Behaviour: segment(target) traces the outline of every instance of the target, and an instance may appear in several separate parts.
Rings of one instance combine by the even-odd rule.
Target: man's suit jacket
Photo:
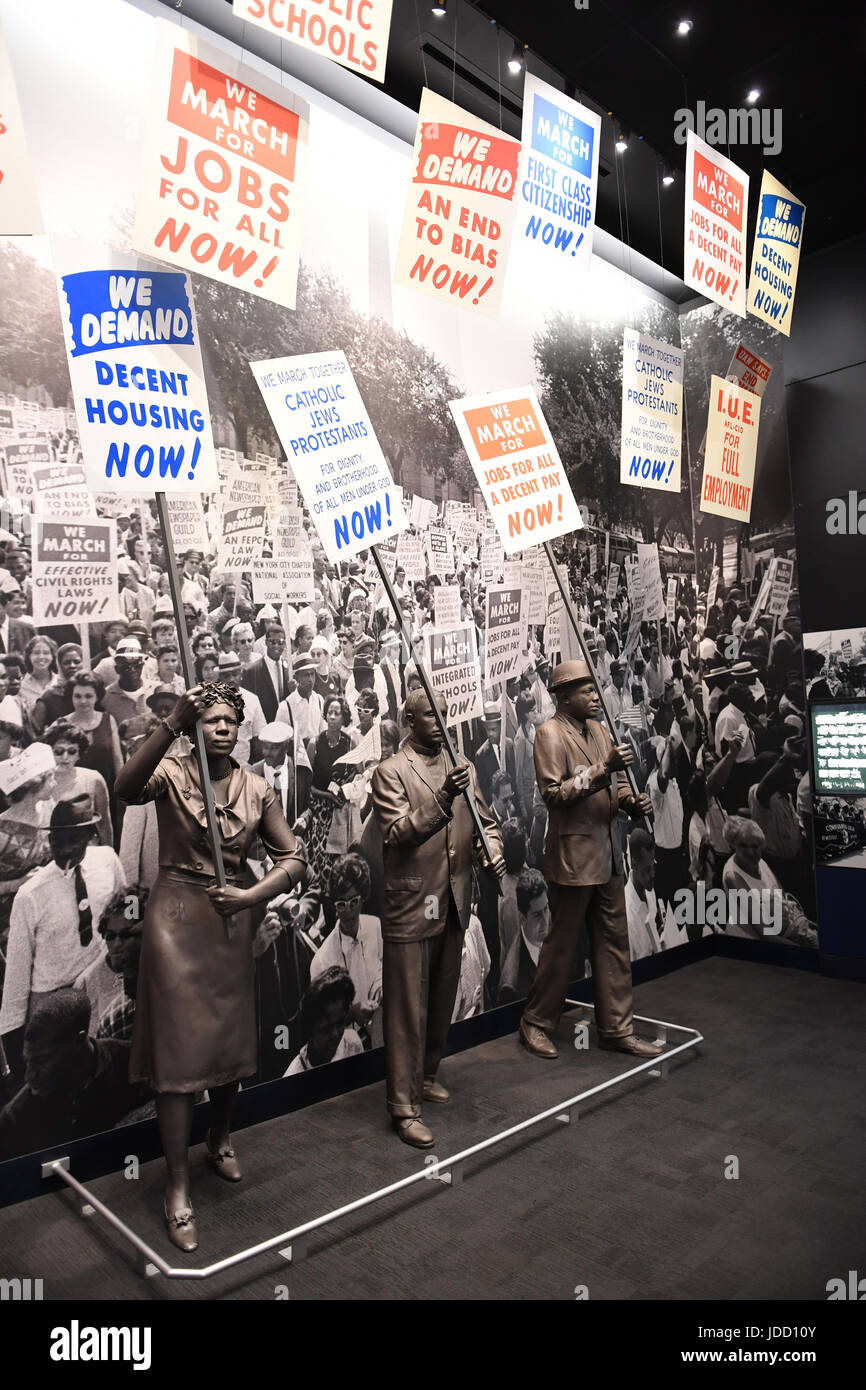
[[[454,896],[462,930],[467,928],[471,905],[471,871],[475,829],[464,795],[457,796],[447,812],[436,797],[450,768],[444,751],[432,757],[420,753],[407,742],[375,769],[372,779],[373,805],[384,843],[384,872],[382,896],[382,933],[385,940],[416,941],[440,934],[446,926],[450,893]],[[470,785],[493,855],[502,854],[500,830],[480,793],[476,772],[470,765]]]
[[[17,652],[23,655],[29,642],[35,634],[35,630],[32,624],[10,617],[8,627],[8,639],[4,654]]]
[[[544,859],[544,872],[548,882],[577,886],[606,883],[614,872],[610,827],[620,807],[628,810],[634,798],[624,772],[610,774],[604,770],[604,759],[612,744],[606,728],[596,720],[587,720],[585,737],[581,735],[576,721],[559,710],[556,715],[538,728],[533,747],[537,783],[549,813]]]
[[[266,720],[269,724],[274,721],[280,700],[273,684],[270,673],[263,657],[251,663],[243,672],[241,678],[241,685],[253,691],[259,699]],[[286,660],[280,659],[284,675],[286,693],[289,689],[290,679]]]
[[[489,803],[492,798],[492,784],[495,773],[501,770],[506,772],[512,783],[513,791],[517,794],[515,753],[513,740],[506,737],[504,765],[499,759],[500,746],[498,742],[495,748],[487,738],[474,755],[473,761],[484,797]]]

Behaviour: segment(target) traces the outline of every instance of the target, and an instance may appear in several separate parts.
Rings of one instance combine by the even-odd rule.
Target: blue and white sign
[[[53,237],[52,243],[67,355],[88,489],[104,494],[142,494],[216,491],[219,485],[190,278],[183,272],[166,271],[138,258]]]
[[[747,311],[789,337],[804,226],[805,206],[768,172],[763,170],[758,213],[751,259]]]
[[[401,489],[396,486],[343,351],[332,351],[249,363],[329,562],[335,564],[407,530],[409,523],[403,508]]]
[[[525,75],[521,160],[515,242],[520,235],[548,261],[562,266],[589,269],[596,202],[601,117],[530,74]]]

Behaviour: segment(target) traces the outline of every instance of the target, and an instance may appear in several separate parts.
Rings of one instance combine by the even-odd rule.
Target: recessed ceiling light
[[[752,88],[748,93],[745,99],[747,103],[754,104],[761,96],[760,90]]]
[[[671,172],[667,171],[663,173],[662,180],[662,184],[667,187],[672,185],[675,180],[675,175]]]
[[[437,17],[443,17],[447,12],[447,0],[437,0],[437,3],[435,3],[431,6],[432,14]]]
[[[693,22],[688,19],[683,19],[678,23],[676,33],[681,36],[685,36],[689,34],[693,27]]]

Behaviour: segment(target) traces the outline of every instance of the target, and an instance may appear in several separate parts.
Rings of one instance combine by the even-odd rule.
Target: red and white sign
[[[581,528],[584,524],[557,450],[533,389],[528,386],[449,402],[449,407],[507,556]]]
[[[706,447],[700,503],[702,511],[744,522],[749,522],[752,501],[761,399],[753,393],[713,375],[711,379],[709,414],[706,435]]]
[[[413,158],[413,175],[409,189],[394,274],[395,283],[494,317],[498,315],[514,218],[520,142],[425,88],[422,94]]]
[[[687,136],[685,214],[684,282],[715,302],[741,316],[746,315],[745,236],[749,179],[747,174],[690,130]]]
[[[133,243],[137,250],[291,308],[295,307],[308,129],[308,105],[288,89],[276,85],[173,24],[158,24],[141,167]]]
[[[384,83],[392,7],[392,0],[233,0],[234,15],[365,76]]]
[[[0,29],[0,235],[18,235],[39,234],[43,231],[41,215],[29,161],[23,123],[10,61],[3,34]]]

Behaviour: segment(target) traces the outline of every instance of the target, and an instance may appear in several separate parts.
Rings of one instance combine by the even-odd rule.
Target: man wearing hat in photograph
[[[34,632],[32,624],[8,615],[6,609],[11,597],[21,592],[21,584],[11,576],[7,574],[0,583],[0,656],[15,651],[23,653]]]
[[[493,779],[496,772],[504,771],[510,780],[512,787],[516,787],[516,769],[513,739],[506,736],[503,762],[501,738],[502,716],[501,703],[496,700],[484,702],[484,726],[486,737],[479,747],[473,759],[482,793],[488,805],[492,805],[493,791]]]
[[[548,1059],[559,1055],[548,1034],[558,1026],[578,950],[587,938],[594,985],[597,1027],[601,1046],[643,1057],[658,1056],[659,1048],[634,1036],[631,974],[623,876],[614,854],[610,828],[619,808],[634,817],[649,816],[651,808],[647,795],[634,795],[622,770],[633,761],[630,747],[613,744],[605,727],[596,720],[600,702],[589,668],[583,660],[561,662],[554,670],[551,688],[558,704],[556,714],[537,730],[533,748],[538,787],[549,813],[543,868],[548,885],[553,925],[541,949],[535,978],[520,1024],[520,1037],[529,1052]]]
[[[286,645],[285,631],[279,622],[271,622],[266,625],[264,634],[265,646],[263,653],[254,657],[245,667],[242,677],[242,688],[251,690],[258,698],[266,718],[270,722],[276,718],[278,706],[285,700],[291,688],[291,676],[285,655]]]
[[[243,689],[244,711],[233,755],[241,765],[249,765],[254,742],[267,722],[258,697],[251,690]],[[237,689],[241,686],[242,667],[240,659],[235,650],[221,652],[218,659],[219,679]]]
[[[275,721],[290,725],[294,731],[294,753],[300,768],[304,754],[311,767],[313,744],[325,727],[322,698],[315,692],[315,681],[317,670],[316,661],[308,654],[295,659],[293,670],[296,687],[280,704],[275,713]]]
[[[9,1061],[21,1048],[17,1039],[10,1049],[8,1036],[23,1028],[33,998],[70,985],[105,952],[105,944],[94,929],[107,904],[126,887],[121,862],[112,848],[94,844],[98,819],[88,794],[57,802],[50,816],[49,839],[52,861],[34,872],[16,893],[11,912],[6,971],[0,1008],[0,1032]]]
[[[294,768],[291,758],[293,731],[290,725],[276,721],[266,724],[257,736],[262,759],[253,764],[250,770],[263,778],[277,795],[287,822],[291,825],[296,817],[294,786]]]

